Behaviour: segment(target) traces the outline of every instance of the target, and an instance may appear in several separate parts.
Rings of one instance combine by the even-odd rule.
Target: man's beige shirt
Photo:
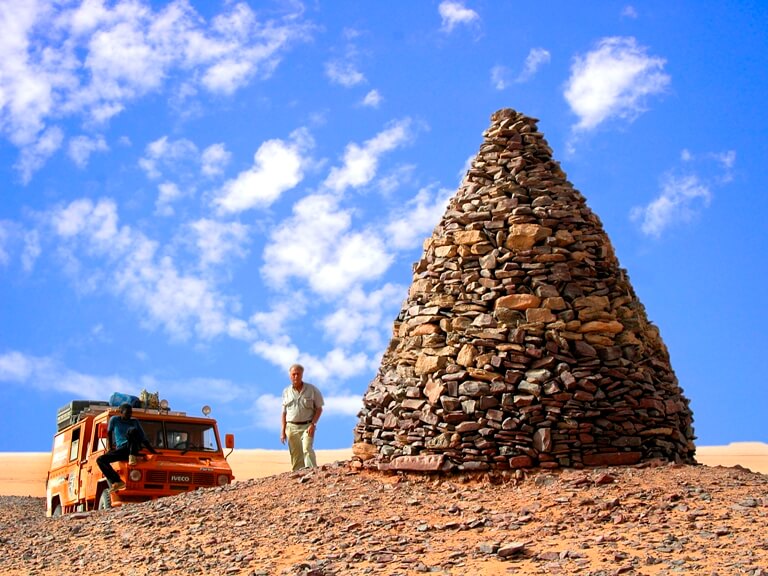
[[[322,407],[324,403],[323,397],[318,388],[311,384],[304,382],[301,392],[296,391],[292,385],[287,387],[283,392],[282,401],[283,408],[286,413],[286,418],[287,422],[303,422],[312,420],[317,409]]]

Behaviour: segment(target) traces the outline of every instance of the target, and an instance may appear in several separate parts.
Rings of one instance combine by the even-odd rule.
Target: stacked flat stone
[[[375,379],[369,385],[354,433],[353,452],[371,465],[398,470],[471,470],[572,467],[633,464],[652,459],[693,463],[695,451],[691,412],[670,363],[668,351],[620,265],[600,221],[552,157],[552,151],[533,120],[508,108],[494,113],[478,155],[432,236],[425,241],[423,257],[414,265],[413,281]]]

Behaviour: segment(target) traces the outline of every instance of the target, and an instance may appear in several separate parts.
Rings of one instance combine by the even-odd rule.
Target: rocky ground
[[[426,476],[368,471],[344,462],[297,473],[288,473],[105,511],[45,519],[43,498],[0,497],[0,573],[4,575],[57,576],[73,574],[137,576],[152,575],[410,575],[414,574],[471,575],[517,574],[652,575],[680,574],[768,576],[768,477],[744,469],[663,464],[632,467],[555,471],[532,471],[524,475]]]

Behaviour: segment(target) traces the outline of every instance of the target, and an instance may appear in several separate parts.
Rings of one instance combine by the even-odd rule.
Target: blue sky
[[[763,359],[766,348],[766,183],[768,5],[758,1],[544,2],[457,0],[411,2],[334,1],[280,2],[0,0],[0,384],[5,415],[0,419],[0,451],[49,451],[58,408],[72,399],[106,399],[114,392],[158,391],[175,409],[198,413],[201,405],[210,404],[223,432],[234,432],[240,448],[279,448],[279,398],[291,363],[300,362],[327,399],[316,442],[318,448],[349,448],[362,395],[376,372],[411,279],[411,267],[479,147],[493,111],[509,106],[537,119],[569,179],[599,216],[651,320],[659,326],[681,386],[691,400],[699,445],[768,440],[764,420],[768,397]]]

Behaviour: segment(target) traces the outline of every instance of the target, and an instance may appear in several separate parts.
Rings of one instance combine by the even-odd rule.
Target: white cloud
[[[525,82],[531,79],[542,65],[548,63],[552,59],[548,50],[541,48],[532,48],[525,60],[524,69],[516,79],[516,82],[521,83]]]
[[[113,275],[118,293],[127,298],[132,305],[146,313],[145,320],[149,326],[161,325],[171,335],[180,339],[186,339],[193,333],[203,339],[210,339],[226,333],[229,326],[225,303],[227,299],[216,291],[205,278],[182,273],[169,256],[155,258],[151,243],[146,241],[136,246],[137,250],[124,259],[125,267],[116,271]]]
[[[458,176],[459,182],[462,182],[465,177],[470,169],[471,169],[475,159],[475,155],[469,155],[466,159],[462,168],[459,172],[457,176]]]
[[[0,265],[9,265],[11,258],[9,251],[12,238],[15,236],[15,226],[12,222],[0,220]]]
[[[230,403],[248,395],[246,390],[224,379],[200,378],[193,378],[180,381],[160,381],[150,376],[144,376],[134,380],[116,375],[96,375],[84,373],[64,367],[58,359],[28,355],[18,351],[8,351],[0,355],[0,383],[9,386],[31,387],[42,391],[65,394],[75,397],[107,400],[116,391],[138,395],[142,389],[162,391],[162,397],[171,399],[173,409],[183,409],[173,403],[173,398],[184,399],[186,403],[208,402],[214,397],[218,403]]]
[[[736,152],[732,150],[722,153],[718,153],[714,155],[715,160],[721,164],[724,169],[728,170],[732,169],[735,163],[736,157]]]
[[[171,257],[158,253],[158,244],[128,226],[119,227],[117,210],[113,201],[104,198],[94,204],[90,199],[80,199],[52,212],[49,217],[53,229],[73,263],[70,269],[79,274],[83,268],[97,270],[107,279],[91,289],[104,289],[125,300],[143,315],[143,322],[150,327],[160,326],[175,338],[185,339],[193,334],[202,339],[209,339],[225,334],[241,338],[243,324],[231,316],[228,310],[236,306],[232,299],[219,292],[215,284],[215,276],[200,277],[180,270]],[[78,265],[83,255],[92,259]]]
[[[119,111],[122,107],[121,101],[132,99],[159,88],[163,81],[164,73],[171,55],[165,54],[147,38],[147,22],[143,20],[141,11],[137,11],[128,19],[116,22],[110,27],[97,30],[88,40],[88,53],[83,63],[92,79],[87,89],[78,95],[82,100],[97,104],[103,103]]]
[[[591,130],[610,118],[615,117],[632,120],[645,110],[645,100],[652,95],[663,93],[670,82],[670,77],[662,71],[666,60],[661,58],[648,56],[647,48],[638,45],[633,37],[609,37],[601,40],[595,49],[583,57],[577,56],[574,61],[564,95],[574,113],[580,118],[574,129],[580,131]]]
[[[164,174],[172,173],[183,177],[191,182],[197,179],[197,171],[208,177],[220,175],[231,159],[231,154],[223,143],[212,144],[200,152],[197,145],[188,139],[171,140],[168,136],[163,136],[147,144],[143,157],[139,159],[139,165],[150,179],[160,179]]]
[[[716,186],[728,184],[732,181],[737,152],[731,150],[724,152],[710,152],[695,154],[688,149],[683,149],[680,156],[681,162],[685,164],[686,174],[680,175],[670,172],[663,176],[659,195],[647,205],[633,208],[630,213],[630,220],[639,223],[640,229],[644,234],[659,238],[666,230],[694,220],[710,204],[714,195],[712,191]]]
[[[239,401],[249,396],[248,390],[225,379],[196,377],[179,380],[159,380],[152,376],[144,376],[139,379],[139,387],[150,391],[157,390],[161,391],[161,398],[170,399],[171,409],[182,410],[188,410],[194,415],[198,415],[203,405],[209,403],[214,399],[217,404]],[[178,405],[174,398],[185,403],[184,407]],[[138,390],[135,386],[132,390]]]
[[[35,229],[24,230],[21,226],[13,222],[0,220],[0,267],[10,265],[13,255],[20,251],[20,260],[23,270],[28,273],[32,270],[37,259],[42,251],[40,243],[40,233]]]
[[[701,207],[709,206],[712,196],[710,188],[699,180],[697,176],[674,177],[668,174],[662,183],[660,195],[647,206],[634,208],[631,213],[632,220],[640,222],[640,228],[644,234],[656,237],[660,237],[665,230],[680,223],[690,221],[697,214]]]
[[[321,358],[308,355],[300,355],[300,363],[305,366],[309,380],[326,386],[331,392],[335,391],[339,381],[343,381],[373,371],[370,358],[362,352],[352,353],[339,348],[334,348]]]
[[[311,137],[306,129],[299,129],[290,134],[290,141],[275,139],[264,142],[255,153],[253,166],[225,184],[213,202],[222,213],[237,213],[256,207],[268,207],[280,198],[283,193],[297,186],[304,177],[304,171],[308,161],[306,154],[314,144]]]
[[[382,101],[382,97],[377,89],[372,89],[367,93],[363,99],[362,104],[363,106],[373,108],[378,108]]]
[[[0,132],[21,149],[22,157],[17,164],[25,182],[47,159],[40,142],[51,118],[82,117],[87,122],[103,123],[120,113],[132,102],[169,84],[199,86],[213,93],[231,94],[255,78],[270,76],[289,46],[309,38],[309,27],[302,22],[300,6],[280,20],[260,21],[246,3],[225,3],[225,11],[208,23],[186,2],[176,1],[154,10],[151,4],[141,1],[106,3],[94,0],[74,6],[70,3],[22,2],[5,9],[0,20]],[[83,156],[75,151],[75,158],[82,162]]]
[[[269,311],[254,313],[249,319],[250,324],[263,336],[273,340],[287,333],[287,324],[292,321],[298,321],[305,313],[307,302],[303,295],[299,292],[294,291],[291,295],[291,299],[285,298],[279,299],[272,307]]]
[[[25,272],[30,272],[33,268],[36,261],[42,252],[40,242],[39,232],[36,230],[30,230],[24,234],[24,246],[21,257],[22,267]]]
[[[326,76],[333,82],[348,88],[364,83],[366,80],[365,76],[358,70],[352,62],[346,61],[333,61],[326,64],[325,68]]]
[[[218,143],[209,146],[204,150],[201,157],[202,165],[202,173],[207,176],[215,176],[221,174],[231,158],[231,154],[223,143]]]
[[[11,351],[0,354],[0,382],[10,385],[29,387],[44,391],[68,393],[78,397],[101,398],[108,398],[113,391],[120,390],[131,390],[136,389],[134,383],[117,376],[96,376],[67,369],[61,366],[59,362],[51,358],[32,356],[16,351]]]
[[[450,0],[445,0],[439,4],[438,9],[442,23],[442,30],[445,32],[450,32],[458,25],[472,24],[480,19],[479,14],[473,10],[465,7],[462,2]]]
[[[0,354],[0,381],[21,383],[27,380],[33,372],[35,365],[41,365],[41,360],[15,351]]]
[[[162,216],[173,216],[175,212],[172,204],[183,196],[182,192],[176,184],[172,182],[163,182],[158,187],[159,194],[155,204],[155,214]]]
[[[375,187],[382,195],[387,196],[406,185],[410,185],[414,178],[415,165],[410,164],[403,164],[395,167],[376,179]]]
[[[429,236],[442,217],[448,203],[454,192],[447,189],[441,189],[433,191],[429,188],[423,188],[399,210],[394,213],[392,218],[385,228],[388,245],[398,249],[408,249],[420,245],[425,238]]]
[[[254,66],[252,62],[245,60],[226,59],[216,63],[207,70],[203,78],[203,83],[211,92],[221,92],[227,94],[232,94],[243,84],[254,71]]]
[[[294,204],[292,217],[274,230],[264,251],[264,265],[261,273],[271,282],[282,286],[289,277],[311,277],[326,259],[333,248],[337,238],[349,229],[351,222],[351,214],[339,209],[337,199],[329,195],[310,195]]]
[[[372,233],[364,232],[354,232],[341,237],[332,251],[316,272],[309,278],[311,287],[317,292],[331,296],[341,293],[360,282],[364,282],[381,277],[391,264],[394,257],[388,252],[382,240]]]
[[[362,399],[362,395],[337,395],[324,398],[325,404],[323,414],[327,417],[338,415],[341,416],[357,416],[363,406]]]
[[[49,17],[51,9],[43,3],[31,2],[23,2],[12,5],[8,4],[3,8],[0,20],[0,127],[16,146],[25,147],[33,143],[38,139],[38,135],[45,127],[45,119],[52,111],[56,102],[55,92],[57,76],[53,70],[47,70],[41,57],[30,54],[28,37],[33,33],[38,18]]]
[[[251,347],[252,352],[273,364],[286,370],[293,364],[298,362],[300,357],[300,353],[299,349],[291,340],[287,335],[280,335],[268,340],[259,340],[253,343]]]
[[[20,171],[22,180],[25,184],[29,182],[34,172],[44,165],[47,160],[60,148],[64,137],[61,129],[55,126],[46,129],[41,133],[39,139],[34,143],[22,148],[20,157],[15,167]]]
[[[623,8],[621,15],[624,17],[634,19],[638,18],[638,13],[634,6],[628,5]]]
[[[710,172],[714,174],[713,179],[721,183],[725,183],[730,182],[733,178],[733,169],[735,165],[736,157],[736,151],[730,150],[723,152],[709,152],[696,155],[687,149],[681,151],[681,160],[686,163],[693,163],[698,162],[710,168]],[[715,172],[719,169],[719,173]]]
[[[368,293],[360,288],[352,289],[341,302],[336,310],[322,319],[321,324],[326,337],[338,346],[347,347],[360,343],[364,344],[369,350],[376,351],[382,350],[386,342],[391,337],[392,319],[407,294],[407,287],[388,283],[380,288]]]
[[[68,153],[70,157],[80,169],[87,167],[91,154],[95,152],[103,152],[109,149],[103,136],[92,138],[82,135],[70,139],[68,149]]]
[[[317,194],[305,197],[294,205],[293,215],[273,232],[264,251],[264,264],[261,271],[267,281],[279,287],[292,277],[304,280],[314,292],[329,297],[343,292],[354,285],[380,277],[392,263],[392,257],[387,251],[381,239],[371,232],[351,231],[351,213],[338,207],[338,200],[335,196]]]
[[[340,348],[332,349],[322,357],[315,356],[311,354],[302,353],[289,337],[284,335],[276,338],[271,341],[257,341],[251,346],[251,351],[274,365],[286,371],[293,363],[301,363],[305,368],[306,381],[323,386],[326,399],[339,389],[339,382],[370,372],[375,371],[376,367],[369,356],[361,352],[351,353]]]
[[[336,192],[342,192],[350,187],[356,188],[368,184],[375,176],[378,167],[379,157],[385,153],[393,150],[409,141],[411,137],[411,120],[407,118],[394,123],[361,146],[354,143],[347,145],[344,155],[344,163],[342,167],[333,167],[323,185]]]
[[[194,243],[200,255],[200,261],[202,268],[222,263],[231,256],[242,257],[246,255],[246,246],[249,240],[249,231],[247,226],[237,222],[222,222],[204,218],[193,222],[189,225],[194,237]]]
[[[151,142],[146,146],[144,155],[139,161],[139,165],[151,179],[157,179],[161,177],[164,171],[176,172],[183,166],[193,162],[197,162],[199,154],[197,146],[192,142],[186,139],[170,140],[166,135]]]
[[[262,394],[256,400],[252,408],[254,423],[257,427],[279,433],[281,429],[282,397],[271,394]]]
[[[500,65],[496,65],[491,70],[491,81],[494,87],[498,90],[503,90],[509,86],[511,73],[507,67]]]

